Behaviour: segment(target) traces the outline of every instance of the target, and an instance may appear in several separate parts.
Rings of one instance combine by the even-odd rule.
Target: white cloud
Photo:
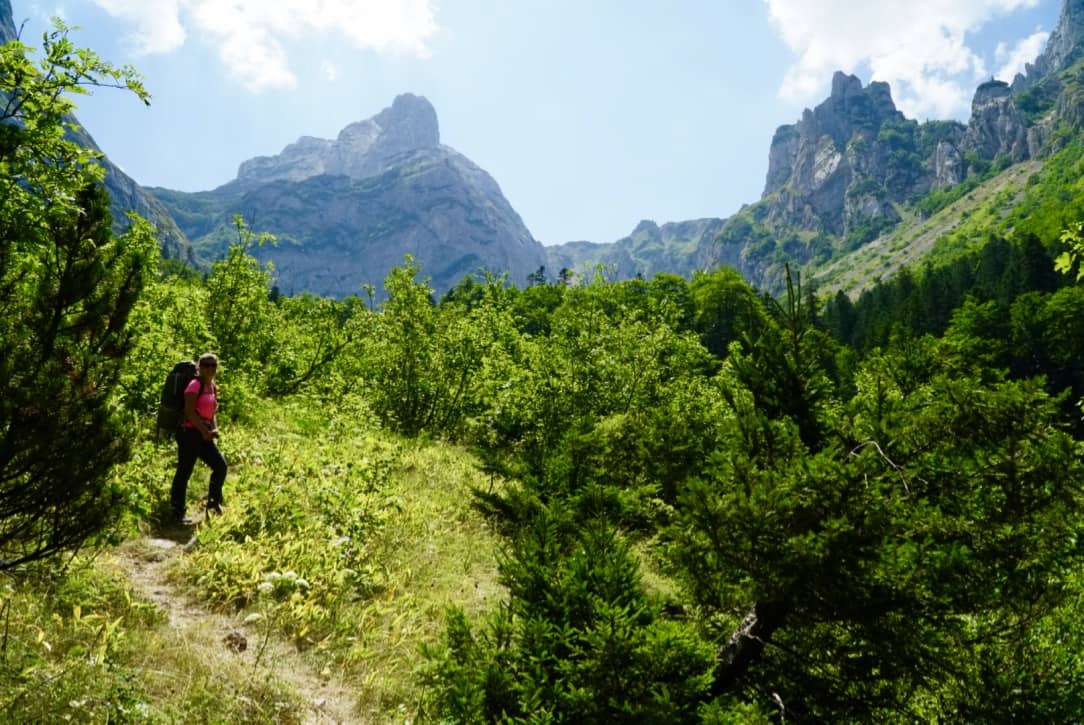
[[[420,57],[428,57],[428,41],[437,30],[431,0],[92,0],[107,12],[135,25],[131,38],[136,50],[143,53],[169,52],[177,49],[185,42],[186,30],[195,30],[218,46],[219,55],[233,77],[251,91],[294,87],[298,81],[290,68],[284,41],[304,39],[315,34],[343,36],[356,47],[384,54],[405,54]]]
[[[966,113],[975,82],[988,76],[984,60],[968,44],[968,34],[993,18],[1037,4],[1039,0],[766,0],[770,17],[786,43],[799,57],[786,73],[779,94],[790,101],[811,102],[824,92],[835,69],[852,72],[867,66],[874,80],[889,81],[897,104],[909,117],[939,118]],[[1024,43],[1042,44],[1032,35],[1014,50],[1025,54]]]
[[[321,64],[320,69],[321,75],[327,80],[332,82],[336,80],[338,76],[338,68],[334,63],[328,60],[324,60]]]
[[[134,24],[136,28],[126,37],[137,53],[145,54],[172,51],[182,46],[187,36],[179,18],[179,0],[94,0],[95,3],[111,15],[123,18]]]
[[[1009,82],[1013,80],[1016,74],[1025,72],[1025,64],[1034,62],[1041,53],[1049,36],[1047,32],[1039,31],[1021,40],[1010,50],[1006,43],[999,43],[995,55],[995,60],[1001,65],[995,74],[996,78]]]

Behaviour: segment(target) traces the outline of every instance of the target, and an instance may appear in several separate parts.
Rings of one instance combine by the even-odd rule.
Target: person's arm
[[[216,404],[214,413],[212,414],[210,431],[212,438],[217,438],[219,437],[217,422],[217,386],[212,384],[212,391],[215,397]]]

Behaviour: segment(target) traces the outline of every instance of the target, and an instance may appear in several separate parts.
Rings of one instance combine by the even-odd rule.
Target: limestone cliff
[[[262,156],[243,162],[233,185],[247,190],[277,180],[298,181],[321,175],[341,175],[357,179],[379,174],[394,165],[401,155],[424,149],[440,148],[438,122],[435,110],[426,99],[410,94],[404,94],[397,97],[391,106],[372,118],[347,125],[334,141],[306,136],[288,146],[278,155],[270,157]]]
[[[507,274],[511,283],[524,285],[528,275],[547,263],[543,246],[533,238],[492,177],[461,154],[440,143],[436,111],[426,99],[405,93],[375,117],[348,125],[334,140],[303,137],[276,155],[243,161],[236,179],[212,191],[192,194],[162,190],[153,190],[208,257],[218,256],[229,240],[232,214],[241,213],[255,230],[274,233],[280,244],[260,250],[258,256],[274,263],[278,287],[285,293],[309,292],[337,296],[359,294],[363,284],[373,284],[379,291],[388,272],[409,253],[419,262],[437,292],[444,292],[469,273]]]
[[[1069,67],[1083,54],[1081,41],[1084,36],[1084,0],[1063,0],[1058,24],[1050,35],[1043,53],[1031,64],[1027,64],[1023,74],[1018,74],[1011,85],[1014,92],[1021,92],[1033,86],[1040,81]]]
[[[887,84],[875,82],[864,88],[857,77],[838,72],[834,75],[830,97],[804,114],[798,123],[777,129],[769,151],[769,166],[763,199],[769,210],[764,218],[767,226],[844,236],[867,224],[897,221],[896,205],[928,191],[938,183],[956,183],[960,174],[958,147],[963,140],[962,129],[951,126],[940,127],[937,141],[924,135],[896,109]]]

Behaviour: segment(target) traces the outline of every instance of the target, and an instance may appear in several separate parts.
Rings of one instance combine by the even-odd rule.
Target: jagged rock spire
[[[241,163],[236,184],[249,185],[278,180],[298,181],[324,174],[363,178],[383,172],[396,158],[411,152],[438,147],[440,143],[438,118],[428,99],[411,94],[401,94],[395,98],[391,106],[369,119],[353,123],[343,128],[335,140],[305,137],[288,146],[279,155],[258,157]]]
[[[1043,53],[1036,60],[1034,64],[1028,64],[1024,74],[1018,74],[1011,86],[1014,92],[1025,90],[1042,78],[1050,74],[1059,72],[1070,65],[1081,55],[1084,48],[1084,0],[1064,0],[1058,24],[1050,36]]]

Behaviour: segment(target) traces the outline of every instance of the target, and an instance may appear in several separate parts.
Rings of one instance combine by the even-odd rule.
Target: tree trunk
[[[718,696],[732,689],[749,668],[760,656],[766,644],[785,618],[787,607],[782,602],[757,602],[725,644],[719,649],[712,693]]]

